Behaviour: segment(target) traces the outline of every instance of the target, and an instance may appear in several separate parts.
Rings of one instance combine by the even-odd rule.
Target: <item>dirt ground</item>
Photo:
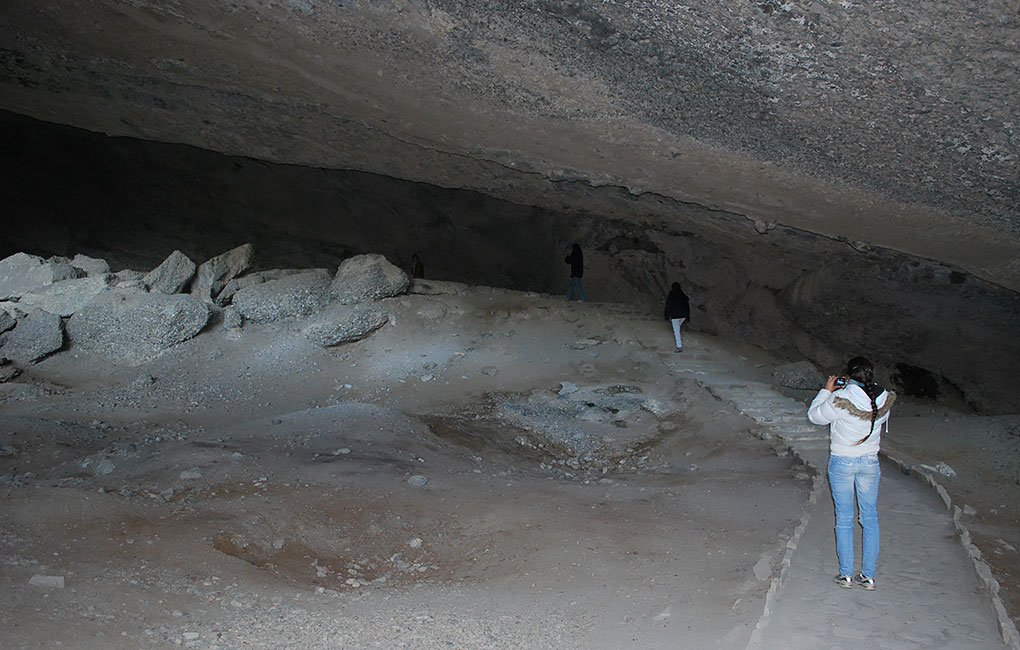
[[[669,373],[662,356],[672,353],[671,332],[663,321],[621,306],[574,303],[547,296],[472,287],[453,295],[408,295],[383,301],[391,322],[365,340],[324,350],[300,336],[297,323],[210,330],[139,367],[117,366],[72,348],[46,359],[0,387],[0,514],[0,646],[7,648],[676,648],[744,648],[762,612],[764,597],[811,489],[810,476],[785,451],[754,435],[752,423],[690,381]],[[946,463],[957,473],[943,482],[958,502],[968,504],[966,521],[1004,586],[1018,574],[1019,419],[964,416],[904,400],[893,422],[886,449],[920,464]],[[748,361],[747,372],[768,376],[764,355]],[[696,334],[691,345],[727,347],[727,343]],[[1016,592],[1006,589],[1012,613],[1018,612]]]

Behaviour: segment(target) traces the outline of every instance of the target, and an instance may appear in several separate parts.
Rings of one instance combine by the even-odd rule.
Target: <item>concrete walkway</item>
[[[675,376],[690,378],[758,423],[765,434],[781,440],[814,471],[814,489],[801,520],[788,545],[780,573],[773,578],[760,621],[747,646],[748,650],[977,650],[1020,649],[1016,629],[997,598],[997,582],[968,551],[969,538],[947,509],[949,496],[908,475],[896,463],[884,460],[879,504],[882,544],[875,590],[844,589],[831,582],[838,569],[835,553],[833,508],[825,475],[828,455],[828,429],[808,423],[805,404],[774,391],[769,384],[740,379],[754,374],[743,359],[713,347],[710,337],[685,334],[686,351],[682,354],[662,353],[663,362]],[[860,557],[860,530],[856,531],[858,565]]]

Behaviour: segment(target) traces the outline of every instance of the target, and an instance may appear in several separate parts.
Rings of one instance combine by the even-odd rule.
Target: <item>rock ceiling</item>
[[[947,263],[1014,291],[1020,289],[1020,108],[1020,12],[1014,0],[892,2],[660,0],[237,0],[227,1],[65,0],[49,3],[7,0],[0,7],[0,109],[105,133],[177,143],[278,162],[364,171],[477,191],[518,203],[669,223],[684,203],[747,217],[765,236],[777,224],[847,241],[850,246],[888,248]]]

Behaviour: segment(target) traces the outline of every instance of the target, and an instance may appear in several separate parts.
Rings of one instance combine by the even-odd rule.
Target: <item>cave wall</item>
[[[670,283],[679,280],[692,298],[694,329],[759,345],[792,360],[806,358],[835,373],[849,355],[866,354],[883,366],[883,376],[894,384],[905,371],[921,375],[944,397],[952,393],[982,413],[1017,412],[1020,408],[1010,382],[1020,369],[1020,299],[1017,294],[954,267],[892,251],[843,241],[658,196],[636,195],[611,187],[582,189],[607,194],[599,200],[625,206],[631,217],[623,220],[594,212],[555,210],[513,203],[475,192],[401,180],[369,173],[284,165],[175,145],[103,135],[0,112],[0,135],[8,145],[2,160],[9,227],[0,232],[0,256],[22,251],[46,256],[82,253],[107,259],[116,268],[149,270],[177,248],[199,262],[248,241],[256,246],[256,268],[334,267],[348,255],[377,251],[405,269],[415,251],[424,259],[427,277],[557,294],[566,290],[565,246],[578,241],[586,252],[585,290],[591,300],[647,306],[650,318],[661,318],[661,304]]]

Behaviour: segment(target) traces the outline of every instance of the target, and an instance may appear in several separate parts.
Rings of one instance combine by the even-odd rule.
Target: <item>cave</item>
[[[311,267],[376,250],[404,268],[417,249],[427,256],[432,277],[541,292],[562,291],[561,249],[576,241],[589,251],[589,281],[599,299],[655,307],[675,280],[689,283],[698,315],[690,325],[831,368],[848,355],[865,350],[893,376],[898,363],[916,366],[959,387],[971,408],[984,413],[1016,413],[1017,399],[1008,386],[1020,360],[1017,253],[1016,86],[1005,52],[1015,49],[1015,11],[999,6],[935,9],[750,3],[653,7],[574,2],[526,2],[516,5],[425,2],[240,2],[220,7],[66,4],[58,10],[13,2],[4,9],[3,120],[9,210],[18,225],[3,233],[3,251],[59,255],[93,252],[125,267],[156,264],[175,248],[202,259],[250,241],[262,266]],[[959,60],[981,62],[982,83],[963,81]],[[967,51],[967,57],[927,53]]]
[[[606,2],[591,0],[233,0],[224,3],[72,0],[51,5],[10,0],[0,10],[0,131],[6,224],[0,231],[0,260],[20,253],[56,261],[82,255],[105,260],[113,271],[150,272],[176,251],[197,263],[250,244],[250,274],[330,270],[358,256],[378,255],[407,273],[417,255],[428,283],[377,323],[424,323],[413,341],[427,361],[403,387],[373,376],[360,400],[378,405],[389,391],[407,393],[399,411],[415,416],[412,460],[338,441],[332,449],[298,428],[315,455],[314,481],[345,458],[414,477],[416,459],[438,452],[499,459],[498,480],[532,468],[598,482],[599,473],[654,454],[693,422],[657,412],[650,386],[641,406],[609,404],[605,390],[637,379],[620,375],[595,382],[598,344],[630,345],[661,320],[664,297],[678,281],[691,299],[690,334],[742,350],[735,358],[769,358],[757,365],[809,363],[822,376],[842,373],[847,359],[863,353],[876,364],[876,380],[908,400],[914,417],[994,422],[962,444],[943,431],[942,459],[1009,447],[1020,402],[1013,384],[1020,369],[1020,12],[1009,3],[705,2]],[[209,533],[211,548],[257,572],[270,569],[320,593],[341,575],[349,588],[379,587],[388,567],[401,566],[389,586],[448,581],[475,580],[502,569],[478,560],[484,542],[430,539],[435,565],[401,531],[439,525],[443,512],[385,491],[386,516],[360,511],[372,491],[365,484],[327,508],[301,492],[301,480],[278,484],[251,478],[186,492],[149,489],[171,508],[193,507],[193,501],[271,493],[334,520],[354,542],[329,541],[329,526],[298,517],[294,541],[276,546],[289,533],[248,523]],[[520,420],[540,389],[498,374],[494,360],[470,375],[484,395],[441,412],[417,411],[413,388],[430,385],[450,359],[431,356],[459,330],[441,330],[433,323],[469,308],[423,298],[463,285],[493,333],[464,332],[462,357],[487,346],[543,345],[530,319],[555,314],[577,330],[567,349],[592,356],[573,366],[593,386],[546,388],[548,400],[596,390],[563,421],[588,417],[635,439],[587,466],[580,451],[523,443],[535,422]],[[111,366],[108,379],[121,383],[95,403],[145,412],[144,439],[203,439],[206,466],[229,466],[229,453],[254,456],[256,447],[198,435],[217,428],[197,413],[238,388],[201,373],[223,359],[199,344],[195,375],[210,395],[148,402],[140,394],[166,380],[155,370]],[[29,412],[13,388],[4,398],[13,417],[40,417],[20,437],[54,442],[53,458],[78,447],[99,454],[106,425]],[[22,380],[50,398],[94,380],[68,344],[47,364],[24,364]],[[370,366],[405,341],[364,339],[306,362]],[[564,314],[568,249],[576,242],[585,253],[584,287],[592,318]],[[310,384],[301,402],[368,419],[335,396],[361,389],[352,374],[333,377],[329,396]],[[268,431],[288,426],[286,417],[266,407],[274,398],[251,380],[259,399],[242,407]],[[691,475],[729,452],[692,442]],[[713,409],[684,382],[675,398],[707,418]],[[1017,516],[996,511],[994,539],[1015,540]],[[108,537],[138,538],[143,515],[124,507],[126,522]],[[265,358],[228,368],[240,383],[270,368]],[[1005,461],[984,476],[1014,490],[1020,480]],[[254,326],[252,337],[269,351],[286,347]],[[493,547],[513,548],[512,531],[491,530]],[[228,318],[220,300],[204,333],[213,332]],[[808,386],[785,386],[786,398],[809,400]],[[147,491],[142,472],[117,494]],[[357,544],[374,545],[380,557],[362,562]],[[541,308],[521,306],[522,294],[548,300]],[[327,559],[304,575],[317,547]],[[1016,613],[1020,596],[1007,589],[1007,608]],[[103,482],[99,459],[84,474]],[[1018,562],[1009,559],[995,570],[1010,576]],[[27,460],[7,483],[22,485]],[[556,642],[539,634],[520,647]],[[938,475],[935,459],[913,459]],[[634,373],[651,362],[635,354]],[[664,478],[672,490],[688,479]],[[487,306],[496,295],[510,306]]]

